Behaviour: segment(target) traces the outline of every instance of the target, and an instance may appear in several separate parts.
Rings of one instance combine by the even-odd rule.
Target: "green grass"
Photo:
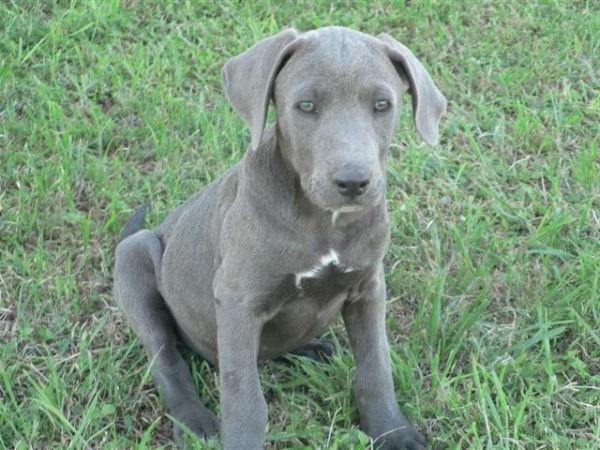
[[[151,201],[150,225],[157,225],[170,210],[241,158],[249,139],[248,132],[226,102],[219,78],[222,63],[257,40],[290,25],[304,30],[332,23],[372,32],[387,31],[409,46],[427,66],[449,102],[439,147],[422,146],[406,109],[391,154],[388,195],[392,224],[392,244],[386,261],[390,303],[388,321],[398,399],[437,449],[600,449],[600,99],[599,95],[600,13],[597,2],[405,2],[263,3],[230,1],[166,3],[133,1],[5,1],[0,3],[0,448],[142,448],[170,446],[170,424],[148,371],[147,357],[114,303],[111,293],[114,242],[121,226],[136,206]],[[339,341],[339,352],[329,366],[296,359],[290,366],[268,362],[260,371],[270,407],[269,446],[274,449],[362,449],[369,443],[357,429],[357,413],[350,390],[353,363],[341,325],[336,322],[330,334]],[[215,371],[190,354],[190,364],[201,395],[218,412]]]

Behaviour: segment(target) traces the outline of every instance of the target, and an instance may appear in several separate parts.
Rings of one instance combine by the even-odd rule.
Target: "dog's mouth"
[[[350,198],[341,195],[330,187],[326,186],[327,182],[322,180],[318,177],[310,177],[302,178],[301,176],[300,181],[301,189],[308,200],[313,204],[321,209],[332,212],[333,215],[338,216],[344,214],[358,213],[373,207],[381,202],[384,192],[385,183],[378,181],[363,195]]]
[[[352,204],[345,205],[338,208],[329,208],[333,211],[340,213],[348,213],[357,212],[362,210],[366,207],[357,203],[353,202]]]
[[[338,219],[342,214],[357,213],[367,208],[363,205],[355,204],[351,204],[349,205],[342,206],[338,208],[328,208],[331,212],[332,216],[331,217],[332,225],[335,226]]]

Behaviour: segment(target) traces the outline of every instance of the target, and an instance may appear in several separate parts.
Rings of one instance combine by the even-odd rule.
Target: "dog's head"
[[[265,124],[269,102],[273,98],[277,114],[277,129],[281,151],[297,173],[304,193],[311,202],[324,209],[349,212],[379,203],[384,195],[386,155],[397,123],[402,94],[410,91],[416,127],[425,142],[435,144],[438,139],[438,125],[446,106],[446,101],[419,60],[404,46],[386,34],[374,37],[342,27],[328,27],[305,33],[289,29],[259,42],[245,52],[226,62],[222,73],[227,96],[232,104],[249,126],[252,138],[251,144],[253,151],[259,147]]]

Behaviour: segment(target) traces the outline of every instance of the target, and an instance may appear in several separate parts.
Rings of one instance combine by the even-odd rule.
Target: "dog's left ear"
[[[263,133],[274,80],[284,59],[293,52],[299,43],[298,32],[290,28],[270,37],[263,39],[249,49],[227,61],[222,70],[222,77],[227,97],[234,108],[245,121],[251,131],[251,144],[253,151],[258,148]]]
[[[407,76],[412,97],[413,113],[417,130],[425,142],[430,145],[435,145],[438,141],[438,131],[440,119],[446,109],[446,99],[436,86],[425,68],[409,49],[389,35],[383,33],[376,36],[384,45],[385,51],[396,68],[400,65],[401,69]]]

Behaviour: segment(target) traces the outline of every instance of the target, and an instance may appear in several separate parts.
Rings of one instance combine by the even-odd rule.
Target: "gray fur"
[[[252,143],[242,161],[170,214],[155,231],[142,230],[125,239],[117,246],[115,272],[115,296],[152,358],[153,372],[171,415],[202,437],[217,433],[217,418],[202,405],[175,344],[178,337],[219,368],[221,399],[221,438],[224,450],[264,448],[267,409],[259,381],[257,360],[275,357],[298,348],[320,334],[335,316],[342,313],[357,364],[354,389],[363,429],[385,449],[425,449],[425,440],[402,414],[395,400],[385,322],[385,287],[382,261],[389,242],[389,225],[384,196],[386,155],[396,126],[401,96],[410,88],[417,129],[427,143],[437,142],[439,120],[446,102],[419,61],[403,46],[388,36],[377,38],[341,27],[328,27],[305,33],[287,30],[266,39],[226,63],[222,72],[227,96],[251,129]],[[349,171],[369,178],[364,193],[355,197],[342,196],[334,178]],[[272,97],[277,113],[277,123],[264,130],[268,105]],[[389,111],[375,112],[373,104],[382,98],[392,102]],[[300,111],[297,103],[311,101],[317,106],[313,113]]]

